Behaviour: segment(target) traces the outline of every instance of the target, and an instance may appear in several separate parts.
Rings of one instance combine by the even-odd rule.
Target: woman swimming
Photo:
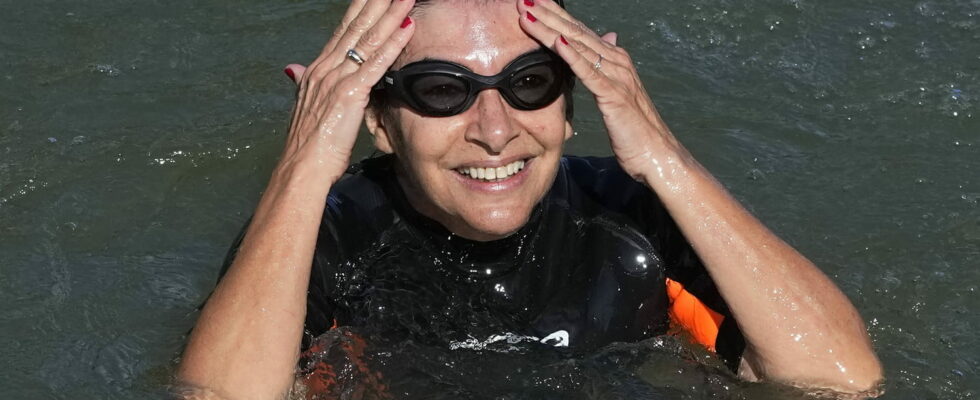
[[[177,378],[227,398],[278,398],[290,388],[306,328],[314,336],[336,325],[364,326],[457,347],[509,335],[557,346],[598,346],[612,341],[637,340],[664,333],[672,319],[692,330],[701,342],[717,351],[742,377],[854,392],[874,387],[882,374],[859,315],[839,289],[818,269],[754,218],[684,149],[658,115],[626,51],[616,45],[616,34],[596,35],[552,0],[355,0],[321,54],[308,68],[289,67],[300,87],[285,149],[229,268],[205,306],[188,343]],[[563,144],[572,134],[569,92],[573,75],[596,97],[615,157],[608,159],[562,157]],[[366,161],[347,173],[354,141],[363,120],[384,156]],[[406,316],[384,311],[394,304],[413,304],[419,312]],[[678,304],[694,304],[700,316],[675,310]]]

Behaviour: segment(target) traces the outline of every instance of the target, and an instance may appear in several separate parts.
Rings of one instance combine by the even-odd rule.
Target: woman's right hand
[[[321,53],[298,78],[299,88],[284,152],[261,199],[234,261],[206,303],[188,341],[177,374],[179,384],[201,389],[200,394],[217,393],[227,398],[250,399],[284,398],[292,383],[303,331],[307,292],[319,228],[329,187],[345,172],[368,102],[370,90],[392,64],[412,35],[414,26],[407,17],[415,0],[354,0],[341,23]],[[347,58],[347,49],[355,49],[365,60],[362,66]]]
[[[343,174],[349,163],[353,147],[362,122],[372,88],[390,67],[408,42],[414,30],[414,25],[408,15],[414,5],[415,0],[353,0],[342,20],[321,53],[307,68],[291,64],[286,71],[298,85],[297,101],[294,109],[286,143],[279,167],[289,170],[299,165],[313,165],[317,174],[329,178],[328,183],[332,184]],[[349,49],[355,50],[365,61],[361,66],[346,56]]]

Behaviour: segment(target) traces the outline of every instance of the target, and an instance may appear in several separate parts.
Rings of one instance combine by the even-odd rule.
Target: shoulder
[[[567,155],[562,157],[560,169],[564,172],[571,174],[577,181],[584,182],[591,182],[603,179],[629,179],[629,176],[622,169],[614,157],[585,157],[579,156]]]
[[[564,156],[561,161],[559,176],[556,180],[556,185],[564,184],[570,187],[567,191],[571,194],[577,191],[582,195],[598,203],[605,209],[629,214],[642,204],[646,207],[659,204],[659,201],[649,188],[638,182],[625,172],[614,157],[592,157]]]
[[[393,200],[388,186],[393,183],[392,162],[390,155],[366,159],[352,165],[341,179],[332,186],[326,201],[326,206],[321,222],[317,248],[318,259],[327,249],[333,259],[342,259],[358,252],[364,246],[374,241],[379,234],[390,226],[397,218],[392,204]]]
[[[390,155],[367,159],[351,165],[342,178],[332,186],[327,199],[327,208],[329,212],[357,211],[359,209],[371,210],[385,206],[390,202],[385,191],[385,185],[392,173],[392,161]]]

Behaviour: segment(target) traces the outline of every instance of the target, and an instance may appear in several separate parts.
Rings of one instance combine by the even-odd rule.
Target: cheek
[[[400,134],[399,144],[396,149],[396,153],[402,155],[404,160],[412,160],[413,169],[419,180],[431,179],[431,175],[446,167],[444,159],[453,152],[462,136],[461,129],[463,124],[452,119],[441,118],[437,119],[420,117],[408,111],[400,111],[408,115],[402,115],[402,125],[403,129]]]
[[[411,114],[410,112],[402,110],[401,115],[403,128],[400,133],[401,139],[399,149],[402,153],[409,156],[411,160],[429,161],[437,159],[439,155],[445,152],[444,148],[446,144],[443,140],[439,140],[438,130],[432,123],[427,120]]]
[[[569,138],[571,133],[570,126],[566,120],[564,111],[565,105],[563,100],[560,99],[544,109],[539,110],[533,113],[525,121],[529,131],[538,143],[547,149],[561,148],[564,142]]]

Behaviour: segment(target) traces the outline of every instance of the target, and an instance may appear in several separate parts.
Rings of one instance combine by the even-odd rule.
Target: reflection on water
[[[43,2],[27,8],[0,3],[0,270],[0,357],[7,367],[0,374],[0,398],[161,398],[196,308],[211,289],[225,251],[253,207],[279,151],[294,92],[281,66],[311,60],[346,0],[283,2],[128,2],[99,0],[85,3]],[[980,5],[975,1],[768,0],[659,2],[616,0],[604,2],[569,2],[569,8],[601,31],[617,30],[674,133],[754,212],[830,274],[862,311],[888,374],[888,398],[975,398],[980,392],[980,336],[978,332],[980,241],[978,104],[980,100]],[[395,344],[365,350],[382,363],[387,385],[437,393],[561,393],[570,397],[613,397],[617,390],[666,397],[798,398],[792,390],[737,382],[722,370],[692,362],[701,356],[668,339],[641,343],[617,345],[594,354],[571,356],[531,348],[517,354],[442,350]],[[568,144],[569,153],[608,154],[600,118],[580,91],[575,135]],[[505,379],[516,367],[540,383]],[[365,140],[358,154],[370,153]]]

